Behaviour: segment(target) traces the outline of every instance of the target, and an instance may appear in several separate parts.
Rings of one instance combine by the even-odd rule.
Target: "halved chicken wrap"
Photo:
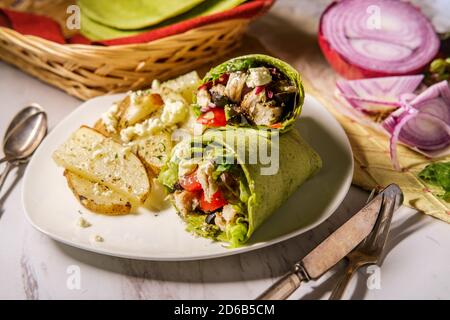
[[[280,60],[266,55],[255,54],[235,58],[227,61],[211,69],[204,78],[201,85],[197,90],[194,109],[198,117],[196,121],[209,127],[222,127],[227,125],[243,127],[263,127],[276,128],[286,132],[300,114],[304,99],[304,91],[299,73],[288,64]]]
[[[182,141],[173,149],[170,161],[165,166],[159,176],[159,181],[169,189],[170,197],[179,215],[187,223],[187,230],[195,233],[200,236],[229,243],[231,247],[237,247],[246,242],[257,228],[305,181],[321,169],[321,158],[300,136],[295,129],[281,135],[273,130],[257,130],[250,128],[237,128],[225,130],[211,129],[201,136]],[[264,158],[264,153],[270,157]]]

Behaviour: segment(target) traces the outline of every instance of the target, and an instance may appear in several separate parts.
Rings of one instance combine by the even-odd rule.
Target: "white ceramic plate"
[[[228,249],[219,244],[206,239],[198,238],[185,231],[183,223],[170,206],[158,212],[142,208],[134,215],[115,217],[93,214],[81,206],[70,191],[63,176],[63,169],[56,166],[51,157],[53,151],[68,138],[70,134],[83,124],[93,124],[105,110],[109,108],[112,102],[121,99],[122,95],[96,98],[86,102],[74,111],[51,132],[33,156],[26,170],[23,187],[23,204],[29,221],[38,230],[59,241],[82,249],[115,256],[138,259],[155,260],[190,260],[210,258],[240,253],[271,245],[303,233],[321,223],[335,211],[346,195],[350,186],[353,172],[353,159],[349,142],[342,128],[338,123],[319,102],[310,96],[306,98],[302,114],[296,125],[302,135],[322,157],[323,167],[319,173],[300,187],[278,211],[255,232],[246,246],[235,249]],[[76,225],[81,213],[84,218],[93,225],[88,228],[82,228]],[[94,240],[96,235],[100,235],[105,240],[99,243]],[[153,194],[152,197],[164,197],[159,194]]]

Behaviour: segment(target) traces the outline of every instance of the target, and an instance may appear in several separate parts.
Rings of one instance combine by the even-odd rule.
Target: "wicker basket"
[[[138,44],[106,47],[89,45],[63,45],[33,36],[25,36],[11,29],[0,27],[0,59],[16,66],[24,71],[77,97],[84,100],[101,95],[134,90],[148,86],[154,78],[164,80],[194,69],[229,53],[238,47],[250,20],[246,19],[225,21],[200,27],[181,34],[142,44]],[[51,12],[53,18],[58,21],[64,21],[65,9],[72,1],[22,1],[0,0],[0,6],[6,7],[15,4],[14,9],[38,13]]]

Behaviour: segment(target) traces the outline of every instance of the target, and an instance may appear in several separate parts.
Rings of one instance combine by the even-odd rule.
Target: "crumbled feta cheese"
[[[90,223],[86,220],[84,218],[80,217],[78,220],[77,224],[78,226],[83,228],[87,228],[91,226],[91,223]]]
[[[159,131],[164,128],[163,124],[160,119],[151,118],[144,121],[133,126],[131,126],[121,130],[120,134],[122,142],[130,142],[135,136],[142,137]]]
[[[118,120],[116,116],[116,114],[118,110],[118,105],[116,102],[108,111],[102,114],[101,119],[107,131],[111,133],[115,133],[118,122]]]
[[[102,186],[97,183],[95,183],[93,187],[93,189],[94,195],[99,196],[109,196],[112,194],[112,190],[105,186]]]
[[[178,167],[178,173],[179,177],[182,177],[194,172],[200,162],[200,159],[194,159],[196,158],[193,159],[181,160]]]
[[[265,85],[271,82],[272,78],[270,72],[267,68],[263,67],[259,67],[257,68],[250,68],[248,77],[246,81],[246,85],[251,88],[252,88]]]
[[[212,161],[203,161],[199,166],[197,170],[197,178],[202,187],[205,196],[205,200],[208,201],[208,202],[212,200],[212,196],[218,191],[218,187],[213,178],[212,175],[215,169],[214,165]]]
[[[161,117],[161,121],[167,126],[172,126],[184,121],[188,114],[188,109],[183,101],[177,100],[168,99],[165,103],[163,111]]]
[[[204,108],[208,107],[211,103],[211,97],[209,93],[206,89],[202,88],[197,93],[197,103],[200,107]]]
[[[185,120],[189,112],[188,108],[185,102],[180,97],[180,100],[166,99],[163,111],[160,119],[150,118],[142,122],[126,128],[122,129],[120,133],[121,139],[123,142],[128,143],[136,137],[143,137],[173,126]]]
[[[181,159],[186,158],[190,156],[190,150],[186,148],[175,148],[173,152],[173,157],[176,158]]]

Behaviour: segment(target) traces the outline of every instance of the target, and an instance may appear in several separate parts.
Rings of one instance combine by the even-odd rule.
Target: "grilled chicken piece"
[[[241,109],[246,115],[248,119],[256,125],[263,125],[268,126],[276,123],[280,120],[282,113],[283,109],[276,106],[274,101],[266,101],[266,95],[264,91],[257,94],[255,89],[245,95],[243,100],[241,104]]]
[[[237,217],[238,213],[237,212],[232,205],[228,204],[224,206],[222,210],[222,216],[228,224],[234,222]]]
[[[275,83],[272,89],[275,93],[274,95],[274,99],[277,103],[277,104],[281,106],[285,106],[293,104],[294,104],[295,106],[298,93],[298,89],[293,85],[288,82],[290,81],[284,80],[280,80]]]
[[[197,207],[199,203],[195,193],[183,190],[183,191],[178,190],[173,194],[174,204],[175,206],[178,211],[184,216],[194,211]]]
[[[243,89],[247,79],[247,74],[242,72],[232,72],[234,73],[230,73],[228,81],[225,89],[225,93],[228,98],[232,101],[236,103],[237,103],[241,100],[242,92]]]
[[[226,231],[226,228],[227,224],[231,224],[232,223],[237,219],[238,215],[237,211],[234,209],[232,205],[228,204],[223,207],[222,212],[216,212],[214,222],[222,231]]]
[[[282,115],[283,109],[280,107],[276,107],[272,100],[271,102],[257,103],[253,115],[253,122],[257,125],[262,125],[269,126],[278,122],[279,122]]]

